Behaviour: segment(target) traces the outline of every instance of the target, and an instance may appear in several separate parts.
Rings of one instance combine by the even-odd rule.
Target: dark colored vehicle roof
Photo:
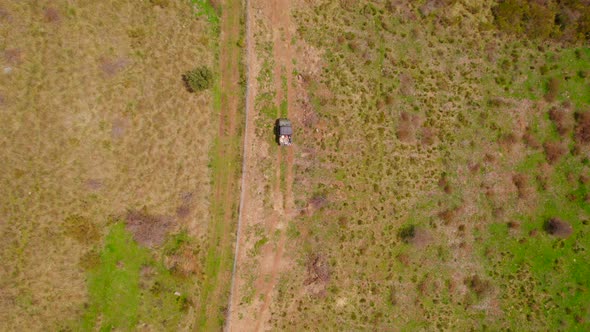
[[[292,135],[293,133],[292,127],[288,126],[280,126],[279,129],[279,135]]]
[[[292,135],[293,133],[290,120],[289,120],[285,118],[281,118],[277,120],[278,130],[278,134],[281,135]]]

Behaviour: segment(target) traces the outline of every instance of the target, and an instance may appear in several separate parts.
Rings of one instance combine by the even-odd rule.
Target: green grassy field
[[[290,225],[290,251],[299,267],[283,275],[271,318],[274,328],[322,330],[337,326],[344,330],[431,329],[513,329],[587,330],[590,322],[588,228],[590,213],[587,125],[584,114],[590,111],[589,48],[581,41],[573,41],[556,32],[543,39],[499,31],[494,24],[494,3],[470,1],[369,1],[323,1],[298,7],[292,14],[297,23],[298,37],[306,43],[294,42],[302,55],[310,46],[321,56],[315,68],[309,58],[296,59],[309,101],[299,100],[302,117],[296,127],[299,147],[295,185],[298,207],[313,209],[312,215],[303,214]]]

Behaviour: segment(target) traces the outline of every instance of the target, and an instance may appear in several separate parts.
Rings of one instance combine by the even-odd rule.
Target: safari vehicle
[[[280,118],[276,120],[275,127],[275,131],[276,139],[277,143],[281,146],[290,146],[292,143],[292,136],[293,132],[292,128],[291,121],[286,118]]]

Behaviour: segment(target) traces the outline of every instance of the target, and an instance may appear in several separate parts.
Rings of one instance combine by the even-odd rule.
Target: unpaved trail
[[[234,215],[237,208],[238,188],[239,180],[238,173],[239,165],[235,164],[236,157],[240,155],[241,143],[240,137],[241,125],[238,121],[240,101],[243,97],[239,86],[241,49],[237,46],[240,36],[240,19],[242,8],[240,0],[225,0],[222,4],[223,9],[220,24],[220,51],[219,65],[221,78],[219,87],[220,103],[216,108],[220,115],[217,141],[214,148],[212,160],[213,172],[212,176],[214,185],[211,212],[212,221],[208,231],[209,241],[204,266],[206,278],[203,283],[201,297],[197,313],[197,330],[218,330],[222,328],[223,316],[223,310],[227,302],[227,285],[231,280],[233,235]]]
[[[292,190],[293,184],[293,165],[296,146],[273,149],[268,143],[268,137],[257,136],[255,119],[258,115],[254,102],[259,93],[259,87],[256,79],[264,60],[256,49],[254,38],[263,31],[263,26],[270,27],[273,49],[272,55],[273,71],[273,81],[278,117],[296,118],[292,88],[292,59],[290,45],[290,2],[286,0],[248,0],[247,5],[247,61],[248,65],[247,110],[244,153],[244,167],[242,187],[242,202],[240,211],[241,229],[236,242],[236,259],[226,331],[262,331],[268,328],[268,322],[271,315],[270,309],[281,272],[289,265],[283,254],[287,240],[286,227],[293,217],[294,203]],[[268,242],[261,247],[256,255],[252,254],[256,247],[257,238],[252,235],[252,229],[262,229],[264,237]],[[269,161],[273,169],[270,177],[265,177],[261,168],[265,161]],[[269,205],[263,202],[264,193],[270,197]],[[286,107],[280,107],[286,103]]]
[[[269,15],[273,34],[274,76],[276,92],[276,104],[280,106],[283,101],[287,100],[287,114],[282,114],[279,106],[277,117],[289,117],[293,99],[290,98],[292,69],[291,67],[292,59],[290,51],[290,34],[289,30],[290,14],[290,0],[275,0],[271,2]],[[280,233],[269,271],[270,279],[263,289],[264,300],[258,313],[255,331],[262,331],[270,315],[269,308],[272,301],[273,291],[277,284],[284,252],[286,239],[286,232],[280,220],[274,219],[273,229],[279,229]],[[293,180],[293,147],[278,150],[277,164],[278,174],[276,180],[278,185],[274,187],[280,188],[281,176],[285,176],[285,193],[276,192],[277,197],[282,197],[281,207],[283,218],[290,218],[293,204],[292,184]],[[281,174],[281,164],[286,159],[286,174]],[[286,92],[283,85],[283,81],[286,81]],[[287,154],[287,158],[282,157],[283,153]]]

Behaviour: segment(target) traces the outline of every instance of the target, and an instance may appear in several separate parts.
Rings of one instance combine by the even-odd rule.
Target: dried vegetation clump
[[[560,82],[558,78],[553,77],[552,79],[551,77],[547,84],[547,91],[544,97],[546,101],[550,102],[554,102],[559,94]]]
[[[512,177],[513,182],[517,189],[519,199],[525,199],[530,196],[532,190],[530,187],[528,178],[525,174],[520,173],[516,174]]]
[[[161,245],[164,241],[173,224],[173,220],[172,217],[151,215],[144,211],[132,210],[127,212],[125,219],[127,228],[132,234],[135,240],[140,244],[149,247],[153,247]]]
[[[198,254],[194,249],[187,246],[183,246],[174,253],[170,255],[165,257],[165,265],[167,269],[171,271],[175,274],[186,278],[198,274],[200,270]]]
[[[566,145],[562,142],[544,142],[543,146],[548,164],[554,164],[558,161],[566,154],[568,150]]]
[[[576,118],[575,137],[577,144],[590,144],[590,111],[586,111],[584,112],[580,112],[576,113]]]
[[[77,214],[68,216],[64,221],[63,225],[65,234],[71,237],[79,242],[83,244],[91,244],[97,242],[100,238],[100,232],[98,226],[88,218]]]
[[[415,114],[411,114],[404,111],[400,113],[396,134],[398,139],[403,142],[410,143],[414,142],[416,138],[416,133],[420,126],[421,122],[419,115]],[[425,138],[430,144],[433,140],[433,133],[429,132]]]
[[[525,132],[522,137],[522,140],[525,145],[532,149],[538,149],[542,146],[540,142],[536,139],[534,135],[531,131],[530,128],[527,127]]]
[[[308,275],[304,282],[305,286],[306,285],[317,283],[326,285],[330,280],[330,268],[327,260],[325,256],[321,254],[312,254],[308,257],[307,266],[307,271]]]
[[[544,230],[549,234],[561,238],[567,238],[572,234],[573,230],[571,224],[558,218],[551,218],[547,220],[543,226]]]
[[[574,125],[573,118],[571,114],[567,108],[563,109],[563,108],[552,107],[549,112],[549,117],[556,127],[557,131],[561,137],[566,137],[572,130]]]
[[[491,282],[483,279],[478,276],[480,275],[474,275],[469,277],[464,280],[465,285],[473,292],[475,293],[478,298],[482,298],[487,295],[490,294],[493,288]]]

